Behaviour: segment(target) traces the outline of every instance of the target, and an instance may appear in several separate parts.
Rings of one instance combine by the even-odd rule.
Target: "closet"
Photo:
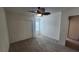
[[[75,16],[70,16],[69,19],[68,31],[66,43],[66,46],[72,48],[79,50],[79,15]]]
[[[73,16],[69,18],[69,26],[68,37],[74,40],[78,40],[79,42],[79,16]]]

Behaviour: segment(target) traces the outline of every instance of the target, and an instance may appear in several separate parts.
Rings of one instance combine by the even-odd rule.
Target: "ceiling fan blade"
[[[48,12],[44,12],[46,13],[43,13],[43,15],[50,15],[52,13]]]

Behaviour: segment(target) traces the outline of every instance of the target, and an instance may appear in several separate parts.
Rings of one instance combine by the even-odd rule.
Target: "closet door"
[[[76,40],[79,40],[79,16],[73,16],[75,17],[71,17],[69,23],[69,38]]]

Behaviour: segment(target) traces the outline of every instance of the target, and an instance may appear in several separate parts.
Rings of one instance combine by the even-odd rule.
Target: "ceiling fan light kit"
[[[42,16],[42,14],[37,14],[37,16]]]

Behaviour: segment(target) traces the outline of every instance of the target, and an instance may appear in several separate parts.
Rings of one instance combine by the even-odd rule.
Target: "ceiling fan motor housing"
[[[41,14],[45,12],[45,8],[42,8],[38,7],[37,12],[39,14]]]

